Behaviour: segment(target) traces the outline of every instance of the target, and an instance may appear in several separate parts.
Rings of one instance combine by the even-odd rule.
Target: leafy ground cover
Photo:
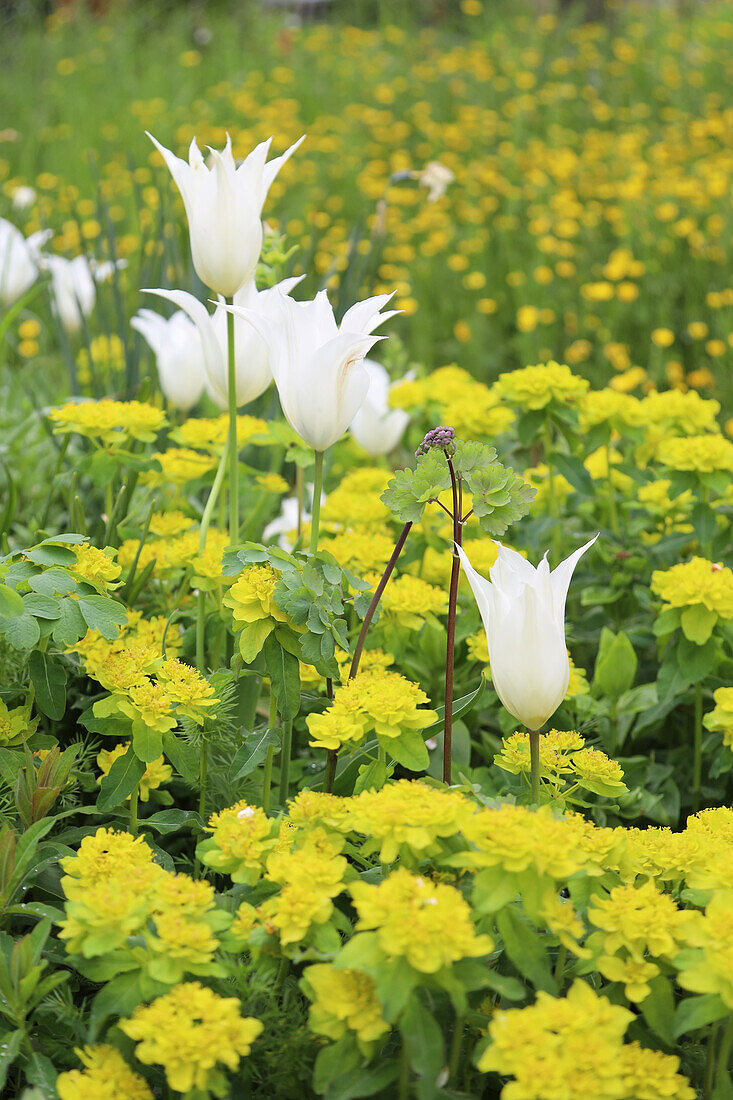
[[[507,22],[470,0],[446,26],[242,23],[230,12],[211,15],[211,40],[174,14],[91,21],[62,8],[42,27],[12,27],[0,81],[9,127],[1,132],[0,313],[2,416],[0,527],[0,1084],[23,1100],[173,1097],[502,1097],[506,1100],[730,1100],[733,1035],[733,613],[730,362],[730,119],[720,91],[730,73],[731,6],[714,4],[692,14],[620,7],[607,27],[518,14]],[[238,168],[224,146],[228,129],[237,161],[274,132],[275,141]]]

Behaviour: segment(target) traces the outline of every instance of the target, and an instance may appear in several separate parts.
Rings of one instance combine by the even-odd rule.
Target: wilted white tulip
[[[391,386],[389,374],[382,365],[371,359],[364,359],[363,364],[369,376],[369,387],[365,400],[350,425],[351,433],[358,443],[373,456],[388,454],[398,445],[409,421],[409,415],[403,410],[389,408],[389,393]]]
[[[11,304],[28,291],[38,277],[41,258],[41,248],[51,235],[51,231],[42,231],[25,238],[15,225],[0,217],[0,304],[7,306]]]
[[[197,327],[182,311],[177,311],[168,320],[149,309],[141,309],[131,321],[131,327],[141,334],[155,355],[160,387],[170,404],[183,410],[189,410],[201,397],[206,381],[202,343]]]
[[[221,300],[212,316],[200,301],[188,292],[157,289],[145,291],[169,299],[186,313],[196,327],[202,348],[207,391],[218,406],[226,410],[228,403],[228,365],[227,314]],[[262,393],[272,381],[267,343],[247,321],[235,316],[235,356],[236,406],[240,407],[252,401]],[[286,279],[268,290],[258,291],[252,279],[234,295],[234,304],[255,310],[258,314],[266,315],[269,307],[277,295],[289,293],[305,276]]]
[[[380,295],[351,306],[338,326],[326,293],[322,291],[311,301],[297,302],[280,292],[268,304],[267,314],[236,306],[229,307],[234,314],[248,320],[266,342],[270,355],[270,365],[285,416],[293,429],[318,453],[324,452],[343,435],[365,399],[369,386],[369,375],[362,361],[374,344],[383,337],[372,335],[373,329],[399,311],[380,312],[393,295]]]
[[[272,138],[260,143],[238,167],[234,160],[229,135],[224,151],[211,150],[212,168],[207,166],[194,138],[190,145],[188,162],[177,157],[148,133],[164,159],[181,194],[187,215],[194,267],[201,280],[216,293],[230,297],[254,276],[263,241],[261,213],[269,188],[283,165],[304,139],[300,139],[281,156],[266,162]]]
[[[567,593],[574,570],[581,556],[596,540],[597,536],[572,554],[551,572],[545,556],[536,569],[516,551],[500,545],[496,562],[489,570],[490,581],[481,576],[472,566],[464,550],[459,547],[458,552],[478,606],[486,632],[493,686],[506,709],[530,731],[538,731],[560,706],[567,692],[569,681],[569,663],[565,640],[564,618]]]
[[[52,308],[67,331],[73,333],[81,328],[83,320],[90,315],[96,301],[96,284],[105,281],[118,269],[126,266],[126,260],[98,262],[81,254],[70,260],[61,256],[50,255],[43,257],[42,266],[51,273],[51,286]]]

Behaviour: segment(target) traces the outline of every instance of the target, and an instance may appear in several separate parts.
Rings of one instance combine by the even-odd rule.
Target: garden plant
[[[733,5],[715,2],[692,12],[612,4],[605,23],[463,1],[459,13],[420,27],[379,19],[297,26],[260,16],[248,28],[246,64],[234,56],[239,16],[227,9],[190,33],[170,12],[157,29],[182,78],[164,94],[161,69],[124,74],[124,57],[153,58],[148,11],[94,18],[67,6],[11,34],[31,73],[44,71],[41,124],[15,89],[18,60],[0,73],[10,126],[0,132],[0,1093],[25,1100],[207,1100],[228,1097],[433,1100],[733,1100],[733,275],[733,125],[721,90],[733,75]],[[114,102],[101,86],[119,71]]]

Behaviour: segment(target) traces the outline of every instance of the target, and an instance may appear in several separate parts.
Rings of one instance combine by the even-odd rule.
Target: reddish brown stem
[[[349,673],[349,679],[354,678],[357,674],[360,661],[368,630],[382,594],[387,584],[396,564],[413,523],[407,522],[404,527],[396,544],[391,557],[378,584],[366,613],[357,641]]]
[[[452,778],[451,762],[452,750],[452,719],[454,664],[455,627],[460,561],[455,547],[461,545],[462,532],[461,523],[462,501],[462,483],[456,477],[455,472],[450,456],[445,451],[451,478],[453,502],[453,530],[454,544],[449,597],[446,660],[443,763],[443,781],[450,785]]]

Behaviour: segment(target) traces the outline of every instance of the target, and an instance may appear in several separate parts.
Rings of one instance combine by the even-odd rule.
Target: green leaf
[[[264,760],[269,746],[280,748],[280,732],[276,729],[266,729],[250,733],[235,755],[230,768],[231,781],[235,782],[249,774]]]
[[[520,417],[516,425],[519,441],[523,447],[529,446],[538,436],[544,424],[545,414],[543,409],[525,411]]]
[[[640,1008],[650,1028],[669,1046],[673,1046],[675,1039],[675,1002],[672,984],[668,978],[661,974],[649,982],[651,991],[641,1003]]]
[[[35,702],[41,713],[54,720],[60,720],[64,715],[66,707],[66,671],[58,659],[37,649],[32,652],[29,662],[30,677],[35,691]]]
[[[75,566],[77,561],[75,553],[66,546],[45,542],[24,552],[27,558],[39,565],[50,566],[60,565],[66,567]]]
[[[296,717],[300,708],[300,682],[298,658],[284,648],[273,634],[270,634],[264,643],[263,652],[266,666],[277,702],[277,709],[283,719],[288,720]]]
[[[359,1100],[380,1093],[397,1078],[399,1070],[397,1065],[392,1060],[380,1064],[373,1068],[358,1067],[341,1076],[330,1085],[325,1094],[324,1100]],[[387,1095],[395,1096],[393,1089]]]
[[[22,1030],[19,1029],[11,1032],[6,1032],[0,1035],[0,1088],[4,1088],[7,1080],[7,1076],[10,1069],[20,1052],[24,1034]]]
[[[730,1015],[730,1009],[717,994],[705,994],[687,998],[680,1003],[676,1009],[674,1023],[674,1034],[677,1039],[688,1032],[697,1030]]]
[[[159,759],[163,752],[163,745],[161,732],[149,727],[142,721],[134,721],[132,725],[132,748],[137,758],[147,764],[151,763]]]
[[[687,683],[696,683],[707,678],[715,666],[717,659],[717,649],[715,641],[712,637],[703,645],[692,642],[681,636],[677,644],[677,665]]]
[[[471,711],[482,696],[486,687],[486,678],[482,675],[479,684],[475,690],[453,701],[452,717],[454,722],[462,718]],[[444,729],[445,706],[441,705],[433,708],[439,717],[436,721],[422,731],[422,735],[425,739],[438,736]]]
[[[638,661],[632,645],[625,633],[621,631],[616,635],[607,627],[602,628],[598,656],[596,663],[593,680],[593,689],[596,696],[607,697],[615,701],[632,687],[636,673]]]
[[[364,790],[380,790],[385,784],[387,777],[387,769],[384,762],[380,759],[376,759],[364,764],[360,765],[359,770],[358,777],[354,786],[353,795],[356,796]]]
[[[26,612],[37,618],[54,620],[60,618],[60,613],[61,598],[44,595],[32,591],[23,597],[23,601]]]
[[[408,468],[396,471],[380,498],[383,502],[402,523],[419,521],[428,502],[434,500],[451,485],[450,474],[444,454],[437,447],[418,457],[415,469]]]
[[[506,954],[517,969],[525,977],[538,989],[557,995],[557,987],[552,975],[548,957],[539,935],[519,913],[516,909],[508,906],[498,913],[496,919],[497,927],[502,938]]]
[[[356,1068],[362,1060],[360,1053],[352,1035],[348,1032],[340,1040],[321,1049],[316,1058],[313,1071],[313,1088],[318,1095],[323,1094],[331,1083]]]
[[[596,487],[590,474],[580,459],[574,456],[555,451],[551,454],[550,461],[556,472],[565,477],[572,487],[585,496],[594,499],[596,492]]]
[[[682,611],[680,619],[682,630],[686,638],[697,645],[702,646],[709,640],[718,618],[717,612],[711,610],[700,604],[696,604]]]
[[[4,584],[0,584],[0,617],[5,618],[12,618],[23,614],[24,610],[24,605],[22,597],[13,589]]]
[[[94,1042],[99,1034],[102,1025],[109,1016],[128,1017],[143,999],[140,971],[136,969],[116,976],[99,990],[92,1003],[89,1019],[89,1041]]]
[[[716,512],[711,508],[709,504],[699,501],[694,507],[690,518],[700,545],[704,547],[710,543],[714,537],[717,531],[717,527]]]
[[[251,664],[262,650],[265,641],[276,625],[275,621],[268,618],[246,625],[239,633],[239,645],[240,653],[245,664]]]
[[[25,613],[0,622],[0,629],[10,645],[19,650],[32,649],[40,639],[40,629],[37,621],[31,614]]]
[[[108,774],[102,777],[100,787],[100,793],[97,800],[97,808],[102,812],[116,807],[125,801],[137,787],[145,771],[145,765],[135,754],[131,745],[124,756],[118,758],[114,761]]]
[[[193,811],[171,808],[149,816],[140,822],[141,828],[148,828],[162,835],[169,835],[179,831],[184,828],[200,827],[201,821],[197,814]]]
[[[393,759],[403,766],[414,772],[425,771],[429,767],[430,759],[427,747],[420,732],[415,730],[403,730],[397,738],[378,736],[379,743]]]
[[[55,1085],[58,1075],[58,1071],[51,1059],[35,1050],[27,1063],[25,1071],[27,1082],[34,1086],[34,1092],[47,1100],[54,1100],[57,1096]],[[33,1100],[38,1100],[36,1095]]]
[[[79,607],[79,603],[76,599],[64,598],[59,601],[59,618],[55,621],[52,633],[53,639],[59,646],[72,646],[86,633],[87,626]]]
[[[197,785],[199,777],[199,754],[195,747],[171,731],[166,731],[162,738],[163,752],[181,777],[190,785]]]
[[[113,640],[117,637],[119,632],[118,627],[126,623],[127,619],[125,608],[115,600],[99,595],[88,595],[80,598],[79,603],[80,610],[88,627],[98,631],[106,640]]]
[[[423,1079],[419,1094],[425,1100],[431,1100],[437,1093],[437,1079],[444,1065],[444,1049],[442,1031],[436,1020],[422,1003],[416,991],[411,997],[399,1020],[399,1028],[405,1041],[410,1064],[414,1072]]]

